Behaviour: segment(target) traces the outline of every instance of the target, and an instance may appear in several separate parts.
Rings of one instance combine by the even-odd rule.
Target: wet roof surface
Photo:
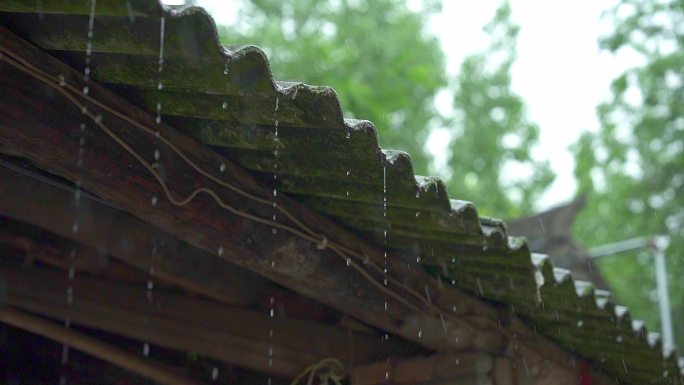
[[[504,222],[479,216],[473,204],[450,198],[440,179],[414,175],[410,157],[402,152],[380,149],[375,129],[370,122],[344,119],[339,101],[332,88],[274,81],[265,54],[254,46],[224,46],[219,43],[213,20],[202,9],[162,7],[156,0],[98,0],[92,38],[91,77],[173,126],[216,149],[282,192],[293,196],[319,212],[333,218],[380,247],[392,249],[394,254],[417,259],[432,273],[443,276],[458,287],[487,300],[507,304],[534,328],[625,384],[684,384],[675,353],[663,354],[659,337],[645,330],[643,323],[632,319],[627,309],[613,303],[608,292],[595,290],[590,284],[572,280],[567,271],[553,268],[546,256],[531,253],[524,239],[507,236]],[[87,49],[90,6],[89,0],[0,0],[0,21],[9,29],[78,69],[83,70]],[[452,191],[451,196],[458,198],[458,191]]]

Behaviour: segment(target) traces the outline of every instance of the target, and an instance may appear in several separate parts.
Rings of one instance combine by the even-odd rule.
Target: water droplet
[[[149,280],[147,283],[147,289],[149,290],[153,290],[154,286],[154,285],[153,281]]]
[[[274,309],[270,309],[270,317],[273,318],[274,316]]]
[[[351,265],[351,260],[352,259],[348,258],[346,260],[346,265],[349,266]]]
[[[158,198],[156,196],[152,196],[151,201],[152,206],[156,206],[156,205],[158,202]]]
[[[225,100],[222,104],[222,109],[223,109],[225,110],[228,106],[228,104]]]
[[[159,80],[157,88],[158,90],[162,90],[163,88],[162,82],[160,81]]]
[[[415,215],[416,218],[420,216],[420,212],[416,212]]]
[[[347,170],[346,172],[346,176],[350,176],[350,170]]]
[[[346,139],[350,139],[351,137],[351,132],[349,131],[347,131],[346,135]]]
[[[89,94],[89,88],[88,86],[84,86],[83,89],[82,93],[86,95]]]
[[[577,323],[577,327],[580,328],[583,326],[583,321],[581,320],[580,319]]]
[[[66,84],[64,76],[60,74],[58,78],[59,78],[59,86],[64,87]]]
[[[73,266],[71,267],[69,267],[68,274],[69,279],[73,279],[75,275],[75,270]]]
[[[418,338],[422,338],[422,330],[419,330],[418,333]]]
[[[616,341],[618,344],[622,342],[623,338],[622,340],[622,336],[617,336]]]
[[[143,348],[143,354],[146,358],[147,357],[149,356],[149,352],[150,348],[149,343],[144,343]]]
[[[220,166],[220,172],[225,172],[226,166],[226,165],[222,163]]]
[[[218,256],[222,256],[223,252],[224,252],[224,248],[222,246],[218,248]]]
[[[79,226],[78,222],[74,222],[72,226],[72,233],[76,234],[77,232],[78,234]]]
[[[211,377],[214,382],[218,377],[219,373],[219,369],[216,367],[215,366],[212,370],[212,372]]]
[[[155,150],[154,153],[154,158],[155,160],[159,160],[160,154],[158,150]]]

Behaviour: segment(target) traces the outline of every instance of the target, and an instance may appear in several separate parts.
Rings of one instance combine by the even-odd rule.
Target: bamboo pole
[[[64,344],[100,359],[123,368],[144,377],[163,384],[172,385],[199,385],[200,383],[194,380],[175,373],[159,364],[154,364],[120,349],[88,336],[62,327],[10,307],[0,306],[0,321],[16,327],[42,336]]]

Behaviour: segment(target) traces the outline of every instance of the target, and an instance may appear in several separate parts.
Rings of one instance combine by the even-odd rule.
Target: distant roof
[[[277,148],[277,188],[343,224],[381,247],[389,247],[406,258],[417,259],[434,274],[441,275],[460,288],[488,300],[508,305],[538,331],[588,360],[623,383],[681,383],[676,355],[670,351],[664,358],[659,337],[647,332],[642,323],[633,321],[626,308],[613,304],[607,292],[595,290],[591,284],[572,280],[567,270],[553,268],[546,256],[531,253],[525,240],[508,236],[503,221],[479,216],[473,204],[449,198],[444,183],[437,178],[414,175],[411,160],[407,153],[380,149],[375,128],[367,121],[345,119],[336,93],[330,88],[273,80],[266,55],[255,46],[226,46],[219,43],[214,22],[201,8],[164,8],[156,0],[98,1],[92,41],[91,77],[134,103],[182,131],[215,148],[268,183],[273,180],[274,152]],[[38,1],[0,0],[0,19],[7,28],[76,68],[83,70],[87,42],[89,5],[84,1]],[[160,25],[164,34],[163,53],[160,49]],[[159,72],[160,52],[163,58],[163,71]]]
[[[533,252],[548,254],[554,266],[568,269],[574,279],[584,280],[592,283],[599,289],[607,290],[608,286],[598,268],[585,249],[573,238],[571,230],[578,214],[585,205],[587,197],[581,196],[572,201],[527,217],[512,220],[507,223],[508,234],[512,236],[526,237],[530,248]]]

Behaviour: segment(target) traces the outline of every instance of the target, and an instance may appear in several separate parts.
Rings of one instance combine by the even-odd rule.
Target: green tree
[[[482,214],[508,218],[519,216],[530,212],[538,198],[555,178],[548,163],[535,160],[532,155],[532,148],[538,142],[539,127],[527,118],[524,100],[511,90],[511,69],[516,57],[516,44],[519,27],[510,20],[511,7],[506,1],[497,11],[494,19],[483,28],[492,38],[489,47],[483,51],[467,57],[461,66],[460,73],[456,80],[454,105],[455,115],[452,121],[454,138],[451,148],[450,161],[453,174],[449,184],[452,196],[475,202]]]
[[[573,148],[577,159],[576,173],[580,192],[590,192],[589,205],[577,222],[576,233],[585,244],[594,245],[647,235],[668,234],[671,241],[666,253],[675,332],[680,346],[684,346],[684,264],[681,257],[684,244],[684,132],[684,0],[623,0],[608,14],[616,28],[600,41],[601,47],[613,53],[629,52],[638,55],[645,64],[628,70],[612,82],[612,99],[597,107],[601,131],[583,135]],[[646,255],[614,256],[600,262],[602,270],[620,301],[631,307],[633,317],[645,319],[651,331],[659,328],[652,261]]]
[[[229,44],[250,43],[262,47],[269,56],[276,79],[303,81],[311,84],[330,85],[337,91],[342,103],[345,116],[370,120],[377,126],[382,146],[406,151],[411,154],[416,172],[424,174],[430,159],[423,148],[430,128],[441,119],[434,106],[434,97],[439,90],[447,86],[443,54],[437,39],[427,34],[424,27],[430,15],[440,9],[434,1],[425,1],[422,13],[408,10],[403,0],[343,0],[335,2],[320,0],[251,0],[243,2],[238,25],[224,27],[221,38]]]

